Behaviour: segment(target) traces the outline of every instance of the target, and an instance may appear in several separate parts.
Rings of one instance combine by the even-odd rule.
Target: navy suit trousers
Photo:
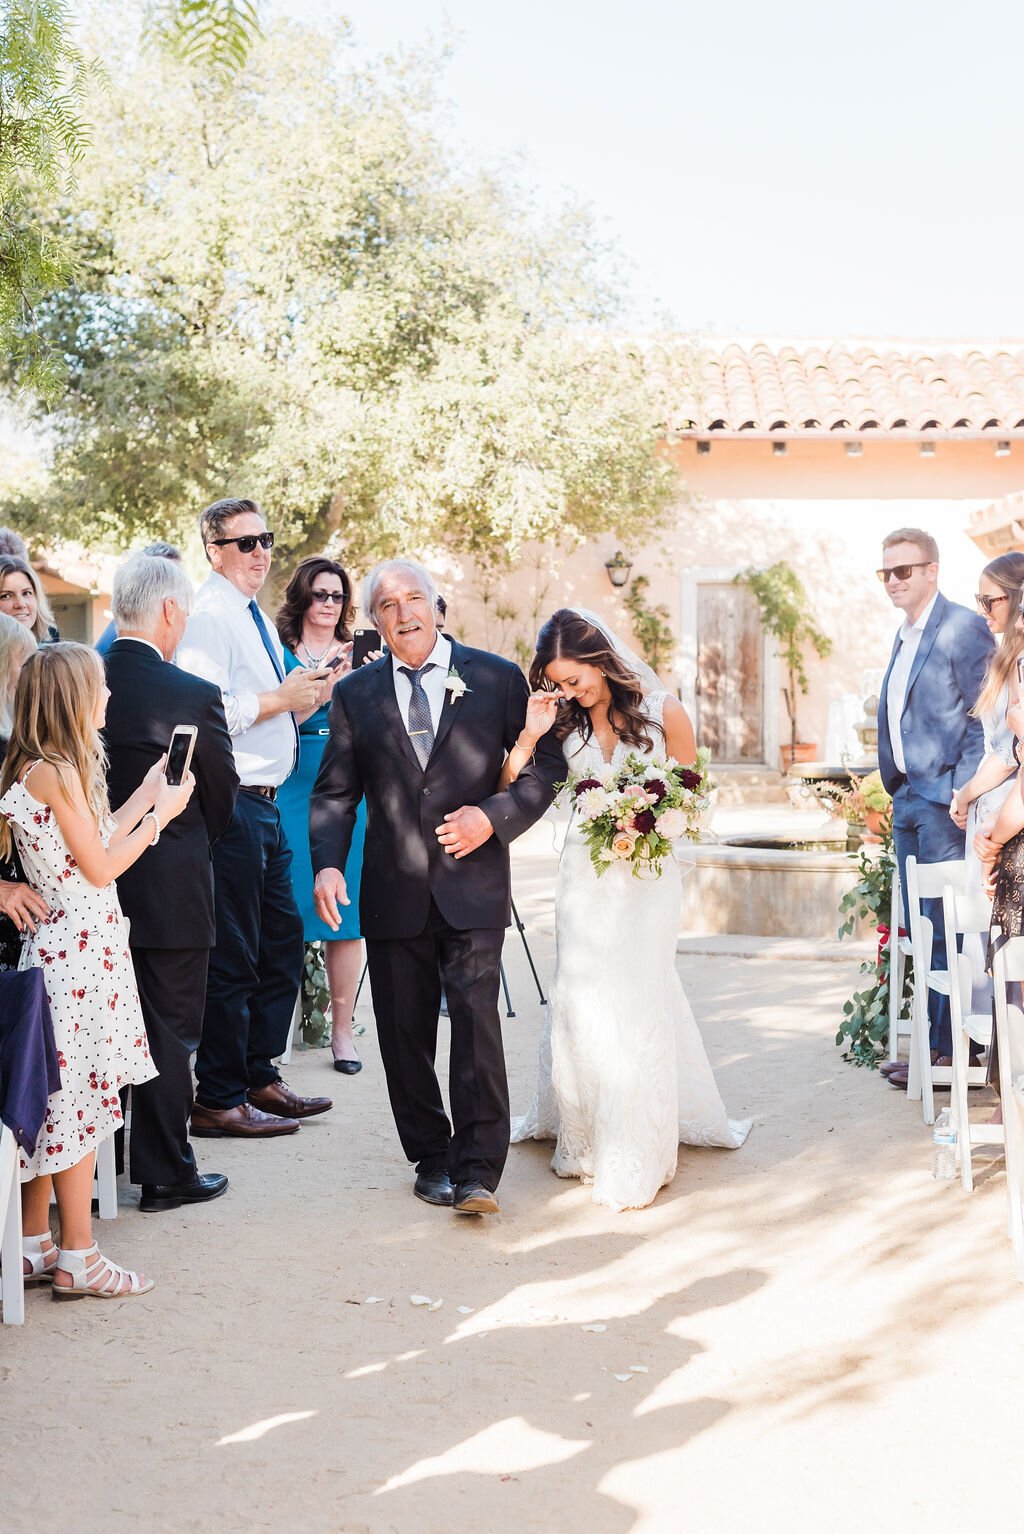
[[[274,1060],[285,1048],[301,977],[304,953],[303,928],[292,890],[291,853],[284,838],[275,802],[240,790],[228,829],[212,850],[215,879],[216,943],[210,955],[202,1039],[196,1056],[197,1102],[210,1108],[227,1109],[244,1102],[248,1089],[266,1086],[280,1078]]]
[[[965,855],[965,832],[956,826],[950,816],[948,806],[928,800],[904,782],[893,795],[893,834],[903,893],[904,926],[909,930],[907,911],[906,861],[911,854],[922,864],[961,860]],[[948,997],[929,993],[930,1047],[941,1056],[951,1056],[952,1040]],[[933,923],[932,969],[946,969],[946,952],[941,898],[922,901],[922,913]]]

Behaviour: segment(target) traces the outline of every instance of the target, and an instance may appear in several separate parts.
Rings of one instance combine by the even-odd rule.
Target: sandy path
[[[288,1076],[300,1091],[335,1090],[336,1112],[281,1143],[200,1142],[202,1165],[231,1175],[229,1196],[200,1211],[140,1216],[127,1189],[117,1226],[99,1228],[112,1254],[158,1276],[159,1288],[143,1301],[53,1307],[46,1293],[30,1291],[25,1327],[0,1331],[0,1522],[7,1532],[54,1526],[126,1531],[293,1530],[387,1533],[726,1534],[755,1527],[919,1531],[945,1521],[980,1528],[987,1513],[1020,1504],[1023,1292],[1011,1279],[1002,1175],[983,1172],[972,1199],[930,1179],[930,1140],[913,1105],[873,1076],[845,1067],[832,1043],[835,1015],[852,977],[847,965],[682,958],[679,962],[731,1112],[755,1115],[755,1129],[741,1152],[683,1151],[678,1178],[649,1211],[617,1216],[593,1206],[585,1189],[552,1178],[543,1146],[512,1148],[497,1220],[464,1220],[415,1202],[394,1135],[367,1009],[361,1076],[335,1077],[322,1054],[298,1054]],[[506,949],[518,1016],[506,1028],[514,1108],[528,1097],[540,1013],[515,935]],[[551,974],[550,862],[521,858],[516,889],[543,975]],[[285,1414],[303,1414],[245,1442],[222,1440]],[[445,1300],[436,1313],[409,1304],[412,1293]],[[617,1381],[635,1363],[648,1371]]]

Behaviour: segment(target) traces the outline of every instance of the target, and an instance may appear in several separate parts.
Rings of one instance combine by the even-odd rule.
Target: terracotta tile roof
[[[681,399],[672,425],[680,435],[700,437],[741,433],[787,436],[835,432],[850,436],[870,431],[912,436],[935,433],[1008,435],[1024,428],[1024,344],[952,345],[930,348],[905,343],[801,345],[709,342],[698,351],[690,392]]]

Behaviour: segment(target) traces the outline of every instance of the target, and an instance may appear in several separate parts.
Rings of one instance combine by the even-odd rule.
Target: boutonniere
[[[464,680],[453,666],[449,671],[445,681],[445,688],[449,693],[453,702],[457,701],[466,693],[471,691]]]

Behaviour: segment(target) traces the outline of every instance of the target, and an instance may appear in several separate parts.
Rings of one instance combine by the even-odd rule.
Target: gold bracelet
[[[524,751],[532,755],[536,745],[525,745],[517,738],[514,748]]]

